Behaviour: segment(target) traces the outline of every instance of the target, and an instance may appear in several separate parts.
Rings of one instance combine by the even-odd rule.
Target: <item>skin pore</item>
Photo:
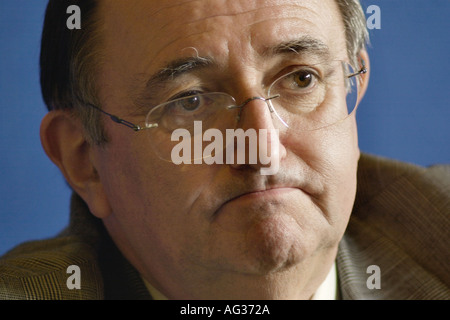
[[[291,133],[275,122],[264,101],[254,99],[244,107],[239,125],[243,129],[280,128],[279,171],[274,175],[262,176],[259,170],[263,164],[177,165],[158,158],[145,131],[135,132],[110,121],[103,121],[110,140],[105,146],[90,146],[74,133],[65,135],[78,143],[70,159],[79,170],[63,169],[70,184],[85,200],[93,214],[102,219],[114,242],[145,279],[167,297],[173,299],[309,299],[328,274],[336,256],[337,247],[346,227],[353,205],[356,189],[356,172],[359,155],[355,117],[351,117],[335,125],[320,130]],[[177,93],[194,89],[225,92],[231,95],[240,103],[253,96],[267,97],[266,89],[275,79],[296,66],[320,60],[347,60],[344,29],[338,8],[334,1],[291,1],[283,0],[261,1],[224,1],[220,0],[190,1],[115,0],[100,2],[99,18],[103,21],[102,65],[98,80],[101,108],[135,123],[143,123],[148,108],[165,101]],[[323,102],[344,105],[346,100],[335,96]],[[173,70],[164,82],[158,82],[167,71]],[[70,121],[62,116],[52,122]],[[189,65],[193,58],[202,58]],[[70,166],[60,161],[60,167]]]

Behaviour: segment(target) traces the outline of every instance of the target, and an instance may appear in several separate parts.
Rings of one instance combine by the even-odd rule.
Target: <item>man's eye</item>
[[[200,98],[197,94],[196,96],[190,96],[178,101],[179,106],[188,111],[193,111],[197,109],[200,106],[201,102],[201,96]]]
[[[202,101],[202,95],[201,97],[202,92],[193,90],[189,91],[187,91],[179,94],[170,99],[172,107],[181,108],[187,111],[193,111],[197,109],[200,105]]]
[[[313,82],[314,76],[312,73],[304,71],[300,72],[299,72],[293,75],[294,80],[298,87],[303,88],[308,88],[311,84]]]
[[[317,72],[307,69],[302,69],[289,73],[276,81],[272,86],[273,86],[272,90],[280,94],[285,93],[294,94],[292,93],[301,94],[306,93],[313,89],[315,85],[321,82],[320,78],[317,74]]]
[[[183,93],[176,96],[175,99],[168,103],[166,107],[171,114],[176,115],[189,115],[191,116],[195,114],[197,115],[205,111],[205,110],[212,102],[204,93],[197,91],[189,91],[184,93]]]

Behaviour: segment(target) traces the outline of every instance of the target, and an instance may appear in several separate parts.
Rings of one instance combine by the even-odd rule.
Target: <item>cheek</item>
[[[298,157],[311,170],[315,173],[315,178],[318,179],[323,187],[323,191],[315,199],[316,203],[328,217],[330,221],[339,224],[336,229],[343,229],[348,221],[354,202],[356,191],[356,181],[357,165],[360,153],[358,146],[356,123],[354,117],[350,117],[346,121],[327,128],[307,133],[296,138],[296,143],[291,143],[291,150],[295,157]]]
[[[341,179],[339,172],[348,172],[356,169],[355,164],[359,158],[359,152],[356,128],[354,117],[350,117],[344,122],[325,128],[313,131],[307,131],[293,135],[286,141],[287,148],[296,156],[300,158],[315,171],[329,180]]]
[[[103,155],[102,181],[116,219],[120,221],[120,224],[127,227],[130,235],[139,230],[144,234],[165,234],[164,238],[171,239],[182,238],[183,229],[173,231],[179,227],[192,224],[195,217],[191,212],[196,200],[209,186],[208,181],[212,181],[215,171],[210,168],[200,165],[176,165],[170,162],[162,160],[156,156],[151,147],[143,148],[148,143],[147,139],[134,137],[120,144],[117,136],[112,138],[110,147]],[[172,237],[167,237],[168,233]]]
[[[111,230],[131,252],[138,252],[137,256],[153,257],[160,256],[161,252],[168,252],[166,259],[176,259],[184,253],[180,252],[195,234],[195,228],[199,228],[199,221],[191,212],[195,201],[207,186],[213,174],[212,170],[204,170],[204,166],[191,165],[187,166],[178,166],[162,160],[155,156],[150,148],[144,149],[139,141],[130,140],[123,144],[113,143],[111,138],[111,144],[106,152],[102,153],[102,165],[100,174],[105,191],[113,212],[110,221],[114,221],[115,229]]]
[[[106,150],[101,155],[102,168],[101,173],[102,182],[108,194],[108,198],[114,203],[118,212],[125,212],[127,208],[135,208],[136,212],[148,214],[152,211],[161,212],[167,212],[174,208],[180,210],[187,209],[202,185],[192,181],[204,181],[206,173],[200,166],[178,166],[159,158],[151,147],[151,142],[143,131],[126,137],[129,139],[117,135],[113,136]]]

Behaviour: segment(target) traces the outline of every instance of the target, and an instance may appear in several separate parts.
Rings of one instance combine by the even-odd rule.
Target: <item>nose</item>
[[[246,100],[239,106],[240,110],[238,117],[238,124],[235,133],[241,136],[237,138],[234,150],[235,150],[234,158],[231,165],[234,169],[242,169],[246,167],[250,167],[256,170],[260,170],[261,174],[275,174],[281,161],[286,155],[286,148],[281,142],[279,129],[274,125],[273,116],[274,111],[269,101],[278,97],[276,96],[267,98],[257,97],[252,97]]]

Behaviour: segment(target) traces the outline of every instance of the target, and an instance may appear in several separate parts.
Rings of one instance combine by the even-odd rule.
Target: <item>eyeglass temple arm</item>
[[[361,59],[361,65],[362,65],[360,70],[357,72],[353,73],[349,75],[347,75],[347,78],[350,78],[355,76],[358,75],[367,73],[367,69],[365,64],[365,60],[363,59]]]
[[[119,117],[109,113],[96,106],[91,104],[86,104],[89,106],[97,110],[106,115],[113,121],[119,124],[123,125],[132,129],[135,131],[139,131],[143,129],[141,126],[137,125],[134,124],[126,120],[122,119]]]

